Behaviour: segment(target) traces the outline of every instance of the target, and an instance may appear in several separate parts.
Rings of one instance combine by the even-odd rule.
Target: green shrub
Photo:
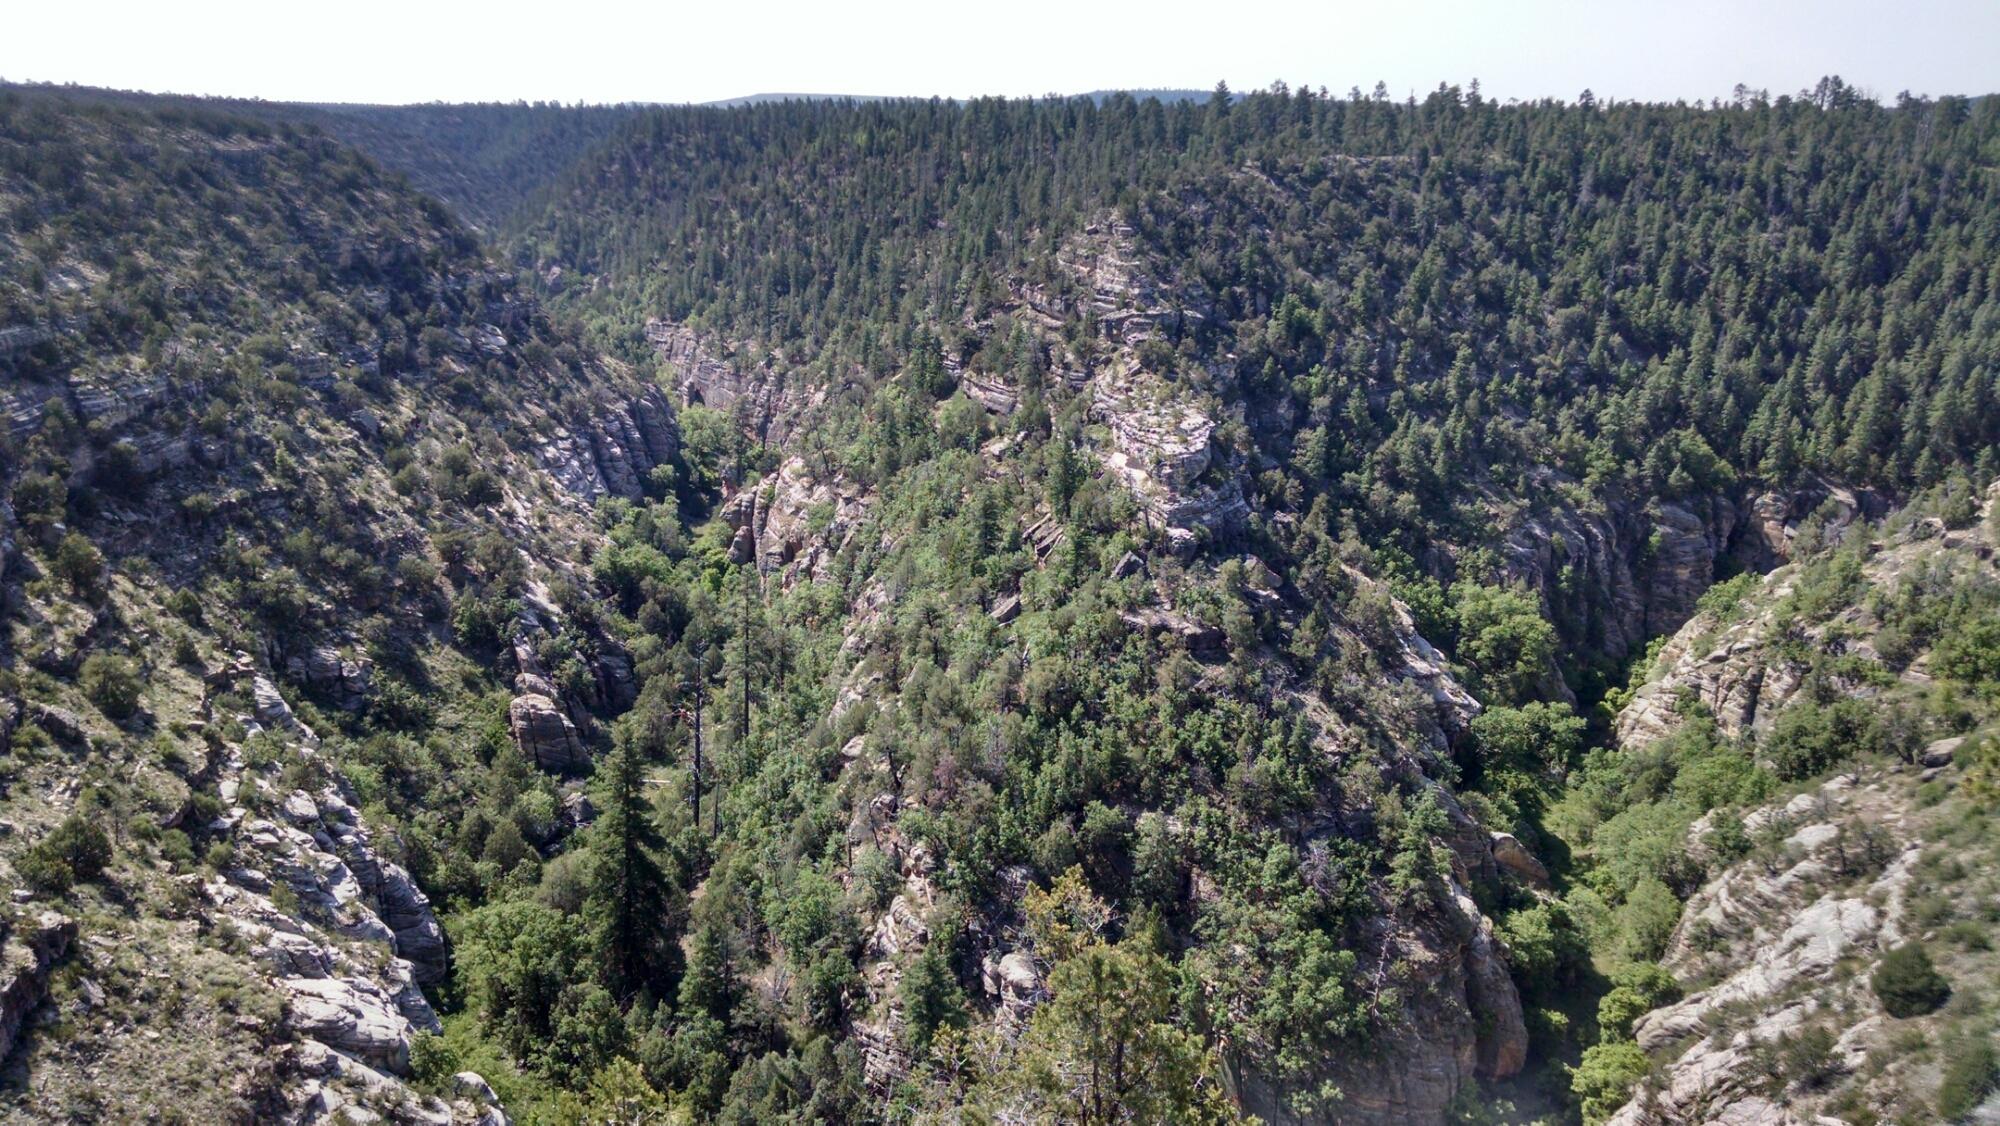
[[[29,849],[15,863],[16,870],[33,886],[43,891],[56,894],[65,892],[76,883],[98,879],[112,859],[112,843],[103,829],[79,814],[72,814],[47,836]]]
[[[51,474],[28,474],[21,477],[14,486],[13,501],[20,521],[29,528],[38,530],[60,522],[65,518],[68,500],[67,487],[61,478]]]
[[[1636,962],[1623,967],[1613,974],[1614,988],[1599,1001],[1598,1019],[1602,1035],[1609,1040],[1630,1039],[1635,1021],[1646,1012],[1678,999],[1682,993],[1679,984],[1664,968],[1652,962]]]
[[[1510,949],[1512,974],[1526,1001],[1546,1003],[1559,999],[1589,960],[1589,943],[1563,901],[1547,901],[1506,914],[1500,925],[1500,933]]]
[[[1839,1074],[1843,1067],[1840,1055],[1835,1050],[1836,1038],[1832,1030],[1822,1025],[1814,1025],[1780,1035],[1772,1040],[1757,1045],[1752,1054],[1755,1070],[1763,1076],[1768,1094],[1776,1097],[1789,1085],[1795,1083],[1806,1090],[1824,1087]]]
[[[412,1076],[419,1086],[438,1092],[461,1068],[460,1056],[444,1036],[420,1030],[410,1040],[409,1059]]]
[[[2000,1062],[1991,1043],[1983,1038],[1959,1053],[1947,1068],[1937,1095],[1937,1108],[1940,1118],[1954,1122],[1963,1119],[2000,1084]]]
[[[1824,707],[1806,703],[1783,711],[1773,725],[1765,749],[1777,776],[1791,782],[1815,776],[1855,753],[1873,749],[1879,740],[1873,710],[1863,701],[1849,699]]]
[[[2000,620],[1988,619],[1962,624],[1948,631],[1938,642],[1933,651],[1933,666],[1941,675],[1966,684],[1980,684],[2000,680]]]
[[[454,605],[452,619],[455,636],[462,647],[477,649],[490,649],[500,644],[519,613],[519,605],[511,599],[484,599],[470,595],[461,597]]]
[[[1476,684],[1499,703],[1518,703],[1528,699],[1536,683],[1551,670],[1556,648],[1554,628],[1541,615],[1538,602],[1524,591],[1481,586],[1475,583],[1459,582],[1451,590],[1452,607],[1458,623],[1459,642],[1456,655],[1474,671]]]
[[[199,622],[202,615],[200,600],[191,590],[183,588],[175,591],[166,598],[164,605],[168,611],[188,622]]]
[[[91,540],[79,533],[72,532],[63,539],[57,548],[51,564],[52,574],[66,585],[73,595],[93,603],[101,601],[105,593],[105,559]]]
[[[1663,882],[1651,877],[1644,877],[1634,886],[1616,915],[1623,952],[1635,961],[1652,961],[1664,953],[1681,913],[1682,903]]]
[[[1896,948],[1885,955],[1871,978],[1871,986],[1886,1011],[1897,1018],[1911,1018],[1935,1011],[1951,994],[1950,984],[1935,968],[1925,948],[1919,943],[1912,942]]]
[[[927,1050],[932,1038],[941,1027],[963,1025],[965,1017],[961,991],[949,959],[950,930],[941,927],[907,972],[900,987],[907,1019],[906,1034],[910,1047],[920,1055]]]
[[[1585,1051],[1578,1066],[1571,1070],[1571,1093],[1576,1098],[1585,1126],[1594,1126],[1605,1121],[1627,1101],[1634,1087],[1652,1068],[1648,1057],[1637,1045],[1628,1041],[1599,1043]]]
[[[177,871],[185,870],[194,864],[196,856],[190,837],[180,829],[170,829],[161,833],[158,840],[158,847],[161,858],[174,866]]]
[[[109,654],[93,654],[84,661],[79,672],[78,684],[85,696],[109,718],[120,721],[129,718],[138,710],[141,686],[136,670],[130,661],[122,657]]]

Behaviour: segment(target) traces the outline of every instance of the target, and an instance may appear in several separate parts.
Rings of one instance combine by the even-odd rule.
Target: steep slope
[[[16,883],[0,1023],[21,1037],[1,1107],[23,1120],[144,1112],[267,1119],[518,1120],[1196,1122],[1404,1125],[1549,1116],[1912,1114],[1979,1086],[1976,1013],[1920,1017],[1946,1073],[1896,1064],[1840,1081],[1821,1042],[1871,997],[1839,968],[1915,932],[1910,889],[1959,879],[1907,842],[1979,848],[1982,741],[1916,797],[1888,761],[1987,722],[1994,602],[1973,482],[1994,476],[1993,103],[1866,104],[1834,81],[1808,97],[1716,107],[1501,106],[1446,89],[1420,105],[1264,91],[1233,102],[803,103],[648,111],[605,125],[534,109],[355,118],[413,131],[417,183],[483,175],[535,196],[496,266],[448,212],[319,129],[197,105],[34,92],[2,101],[8,486],[6,860]],[[1961,984],[1984,965],[1971,940],[1933,958]],[[1827,1006],[1781,1008],[1831,972]],[[588,157],[537,190],[573,140]],[[1873,1026],[1845,1044],[1887,1062]]]
[[[1659,868],[1704,873],[1670,931],[1658,930],[1653,954],[1670,977],[1649,998],[1671,1002],[1648,1013],[1641,993],[1606,1001],[1603,1044],[1586,1057],[1588,1121],[1603,1117],[1632,1091],[1631,1101],[1608,1120],[1616,1123],[1960,1121],[1994,1086],[1992,1023],[1982,1012],[1996,966],[1991,950],[1995,754],[1990,744],[1993,608],[1999,595],[1991,495],[1982,511],[1963,496],[1877,524],[1847,525],[1835,554],[1733,587],[1673,637],[1618,722],[1627,757],[1648,760],[1673,772],[1652,842],[1622,838]],[[1768,797],[1734,805],[1696,747],[1704,738],[1735,745],[1769,773]]]
[[[533,205],[509,240],[513,258],[610,348],[630,356],[650,318],[760,345],[789,379],[839,383],[857,365],[875,376],[943,360],[977,372],[967,391],[999,410],[1094,371],[1093,348],[1144,340],[1143,371],[1204,401],[1213,444],[1241,455],[1246,504],[1267,522],[1326,503],[1369,544],[1402,544],[1408,588],[1497,573],[1532,587],[1566,641],[1568,687],[1593,700],[1648,638],[1677,628],[1707,584],[1745,565],[1763,570],[1786,556],[1782,528],[1806,521],[1837,491],[1895,493],[1995,471],[1991,370],[1994,103],[1951,99],[1877,107],[1832,79],[1798,97],[1744,99],[1732,107],[1501,105],[1448,88],[1412,105],[1261,90],[1232,105],[1131,101],[808,104],[650,111]],[[1100,288],[1074,272],[1075,260],[1110,252],[1133,284]],[[1127,288],[1131,304],[1105,308],[1100,298]]]
[[[1118,608],[1121,623],[1215,654],[1217,628],[1234,648],[1239,700],[1280,702],[1293,676],[1345,719],[1408,734],[1426,722],[1385,697],[1350,637],[1373,638],[1370,587],[1343,585],[1343,561],[1389,582],[1488,704],[1478,720],[1438,718],[1447,738],[1423,773],[1449,788],[1514,874],[1476,891],[1505,944],[1537,1060],[1569,1059],[1598,1038],[1591,996],[1609,986],[1580,953],[1595,944],[1618,973],[1658,956],[1624,932],[1676,906],[1700,876],[1599,850],[1590,833],[1624,812],[1617,793],[1590,807],[1622,765],[1585,759],[1570,701],[1594,702],[1651,638],[1680,626],[1716,577],[1815,553],[1846,521],[1880,518],[1896,489],[1960,496],[1993,471],[1988,382],[1992,182],[1976,165],[1991,144],[1991,108],[1956,102],[1872,107],[1833,82],[1807,97],[1718,108],[1498,106],[1444,90],[1416,107],[1262,92],[1226,109],[1131,102],[804,105],[654,112],[552,193],[513,251],[541,288],[626,355],[642,335],[698,412],[719,480],[738,493],[712,551],[841,593],[862,618],[838,627],[844,650],[873,648],[872,623],[938,589],[934,615],[896,630],[882,684],[909,692],[907,649],[938,621],[1035,627],[1038,607],[1064,621],[1077,580],[1030,581],[1073,559],[1125,580],[1171,568],[1234,593],[1264,642],[1167,594]],[[1362,971],[1367,912],[1303,929],[1287,951],[1227,937],[1230,891],[1272,820],[1256,755],[1243,758],[1221,790],[1129,794],[1120,761],[1078,783],[1078,760],[1032,784],[1005,752],[966,798],[967,754],[921,729],[902,736],[918,778],[948,762],[933,862],[990,873],[1022,861],[1039,887],[1073,854],[1109,912],[1164,919],[1167,958],[1198,981],[1232,940],[1285,980],[1309,980],[1311,929],[1356,959],[1347,993],[1377,996],[1394,974]],[[1292,1024],[1264,978],[1220,1005],[1249,1025],[1229,1027],[1202,1004],[1181,1011],[1245,1058],[1224,1061],[1245,1104],[1270,1117],[1442,1113],[1450,1076],[1403,1102],[1384,1078],[1425,1074],[1394,1062],[1371,1076],[1344,1069],[1370,1049],[1319,1039],[1345,1023],[1336,1004]],[[1196,867],[1234,870],[1214,901],[1127,887],[1121,849],[1151,817],[1196,824],[1185,797],[1216,801],[1248,834]],[[1060,692],[1036,719],[1061,740],[1104,730],[1123,693],[1190,708],[1167,691],[1101,680],[1117,653],[1060,632]],[[870,531],[951,448],[1019,470],[1042,494],[933,485],[932,516]],[[850,868],[850,856],[807,863],[789,843],[749,901]],[[813,933],[814,955],[778,939],[773,982],[805,981],[844,940],[838,927]],[[951,896],[951,916],[983,935],[1008,914],[989,886]],[[985,660],[954,647],[927,658],[959,681],[947,701],[985,682]],[[1344,825],[1376,881],[1406,848]],[[726,932],[755,951],[776,925],[746,905]],[[1038,980],[1019,959],[985,977],[998,1001]],[[1440,1025],[1412,1038],[1419,1059],[1449,1058],[1456,1033]],[[784,704],[798,733],[864,754],[805,722],[827,704]],[[736,725],[760,774],[773,746],[748,716]],[[1755,771],[1715,782],[1723,801],[1757,800]],[[1013,843],[988,799],[1031,809]],[[1160,753],[1162,735],[1128,728],[1115,741]],[[893,751],[885,810],[909,800]],[[1349,806],[1309,770],[1317,810]],[[1247,551],[1255,561],[1238,580],[1215,566]],[[1607,829],[1607,844],[1638,833],[1637,814]],[[1369,1044],[1395,1043],[1394,1021],[1370,1025]],[[1311,858],[1311,835],[1284,842],[1296,864]],[[1324,1078],[1352,1101],[1314,1098]],[[954,984],[972,985],[964,949]]]
[[[536,700],[564,731],[630,701],[631,671],[616,645],[592,631],[573,574],[595,537],[579,487],[640,489],[630,475],[675,452],[672,407],[624,374],[578,352],[437,204],[387,180],[358,154],[311,132],[165,103],[148,112],[92,100],[0,94],[0,256],[6,455],[5,843],[15,901],[4,1020],[12,1076],[0,1113],[25,1122],[117,1116],[242,1121],[320,1121],[344,1107],[430,1121],[491,1116],[477,1098],[448,1107],[449,1077],[412,1092],[411,1035],[433,1029],[451,966],[431,896],[448,886],[434,868],[463,807],[489,776],[525,776],[507,737],[508,696],[489,671],[498,645],[558,644],[580,672]],[[540,783],[541,802],[559,809],[554,783]]]

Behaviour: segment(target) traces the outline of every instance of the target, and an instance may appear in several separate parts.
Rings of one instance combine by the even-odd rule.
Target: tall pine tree
[[[592,832],[592,876],[587,904],[606,988],[623,1002],[661,983],[667,972],[667,938],[681,895],[668,876],[660,856],[666,846],[645,793],[643,760],[623,739],[601,766],[603,811]]]

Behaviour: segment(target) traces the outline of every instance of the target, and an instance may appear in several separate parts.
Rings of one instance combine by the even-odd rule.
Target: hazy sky
[[[1026,0],[978,5],[876,0],[866,3],[499,0],[474,5],[402,0],[259,0],[5,0],[0,78],[281,100],[408,102],[441,100],[704,101],[766,91],[918,95],[1036,94],[1141,87],[1262,87],[1277,79],[1341,92],[1385,80],[1396,97],[1477,78],[1491,97],[1574,97],[1588,86],[1601,98],[1688,99],[1726,96],[1738,82],[1784,94],[1834,73],[1879,95],[2000,92],[2000,0],[1628,2],[1624,0],[1484,0],[1100,3],[1089,0]]]

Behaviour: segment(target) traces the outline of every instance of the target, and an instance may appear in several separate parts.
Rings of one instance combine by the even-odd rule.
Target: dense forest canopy
[[[1181,348],[1201,361],[1232,354],[1228,379],[1330,404],[1328,445],[1313,448],[1307,475],[1335,481],[1347,469],[1447,499],[1485,465],[1556,464],[1576,477],[1639,479],[1647,492],[1707,487],[1738,473],[1779,480],[1804,468],[1897,489],[1937,483],[1955,466],[1993,468],[1994,163],[2000,107],[1990,99],[1909,100],[1884,108],[1832,80],[1807,97],[1745,98],[1727,107],[1496,102],[1449,87],[1411,104],[1271,89],[1237,101],[787,102],[730,110],[652,110],[522,213],[507,236],[517,255],[616,280],[571,302],[632,338],[642,310],[889,370],[926,329],[980,316],[1009,275],[1041,280],[1064,237],[1113,208],[1177,282],[1176,298],[1211,311]],[[1416,410],[1393,448],[1377,444],[1407,418],[1380,409],[1396,391]],[[1522,414],[1543,432],[1487,434],[1492,419]],[[1365,422],[1346,409],[1356,392],[1369,403]]]

